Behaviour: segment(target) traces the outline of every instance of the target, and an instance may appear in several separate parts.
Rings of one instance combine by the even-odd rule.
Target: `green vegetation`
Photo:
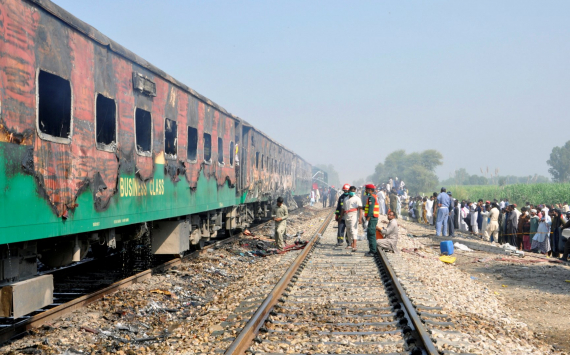
[[[511,202],[521,206],[528,202],[532,204],[543,204],[570,202],[570,183],[542,183],[538,184],[516,184],[503,186],[491,185],[482,185],[446,186],[447,190],[452,192],[454,197],[460,201],[465,200],[475,201],[479,199],[488,200],[507,198]],[[433,193],[433,191],[424,193],[427,195]]]
[[[541,175],[518,176],[508,175],[498,175],[499,173],[498,169],[489,173],[488,168],[485,170],[481,168],[481,173],[484,175],[469,174],[464,167],[454,171],[454,174],[440,183],[442,186],[461,185],[499,185],[501,186],[513,184],[523,184],[546,183],[550,182],[549,178]]]

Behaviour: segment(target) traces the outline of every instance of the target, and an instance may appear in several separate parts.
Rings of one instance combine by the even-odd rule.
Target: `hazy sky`
[[[537,173],[548,176],[546,161],[553,146],[560,146],[570,139],[568,114],[570,107],[570,1],[564,1],[270,1],[183,1],[101,0],[95,1],[55,0],[60,6],[233,113],[245,119],[312,163],[334,164],[343,180],[349,181],[372,174],[375,165],[393,150],[418,151],[435,148],[444,155],[444,165],[436,171],[443,180],[455,169],[464,167],[472,174],[481,168],[500,169],[501,174],[524,175]]]

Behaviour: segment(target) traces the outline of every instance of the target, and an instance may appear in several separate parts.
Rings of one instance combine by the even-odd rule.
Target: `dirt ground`
[[[465,252],[456,250],[454,255],[457,259],[454,265],[471,276],[497,294],[504,304],[512,310],[514,318],[527,324],[535,334],[558,350],[570,354],[570,264],[559,262],[555,259],[541,257],[532,253],[526,253],[524,258],[509,257],[495,253],[479,251]],[[439,241],[444,239],[434,239],[427,236],[435,234],[434,228],[407,221],[399,221],[400,225],[406,228],[409,234],[420,236],[417,240],[426,246],[435,249],[439,249]],[[454,243],[465,241],[492,244],[463,234],[453,239]]]

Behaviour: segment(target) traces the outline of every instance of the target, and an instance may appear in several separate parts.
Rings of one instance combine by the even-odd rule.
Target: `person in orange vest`
[[[361,218],[365,218],[367,222],[366,234],[367,236],[369,247],[369,252],[365,253],[365,256],[373,256],[377,253],[376,230],[380,209],[377,196],[374,194],[375,186],[372,184],[368,184],[365,186],[366,192],[363,202],[363,208],[364,212]]]

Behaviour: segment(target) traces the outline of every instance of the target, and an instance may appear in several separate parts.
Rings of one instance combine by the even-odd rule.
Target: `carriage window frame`
[[[137,154],[141,156],[150,157],[152,156],[152,154],[154,143],[154,128],[153,121],[152,112],[139,107],[135,107],[134,112],[134,127],[135,145],[135,149]],[[150,144],[149,151],[139,151],[138,147],[137,136],[137,118],[136,116],[137,110],[142,110],[140,111],[148,112],[150,116]]]
[[[118,139],[118,107],[117,100],[113,98],[107,96],[99,92],[97,92],[95,96],[94,108],[95,118],[95,131],[94,133],[96,145],[97,150],[109,152],[114,153],[117,151]],[[109,144],[101,143],[97,141],[97,131],[98,127],[97,122],[98,121],[97,116],[97,102],[100,95],[105,98],[113,101],[115,106],[115,134],[114,141]]]
[[[259,163],[260,153],[258,152],[256,152],[255,166],[256,170],[259,170]]]
[[[39,67],[36,71],[36,77],[35,81],[36,87],[36,130],[40,138],[44,140],[67,145],[71,144],[72,139],[73,135],[74,121],[74,103],[73,86],[71,80],[63,76],[51,71]],[[61,137],[53,136],[47,133],[43,132],[40,128],[40,97],[39,76],[42,71],[47,73],[58,77],[64,80],[69,84],[70,92],[70,124],[69,133],[68,137]]]
[[[235,161],[235,154],[236,156],[235,149],[235,145],[234,141],[230,141],[229,148],[229,153],[230,151],[229,158],[229,163],[230,167],[234,167]]]
[[[198,159],[198,146],[199,142],[198,129],[194,127],[190,126],[187,126],[187,131],[186,129],[187,135],[187,148],[186,146],[187,153],[186,160],[190,163],[197,163]],[[190,137],[189,132],[191,128],[194,132],[195,130],[196,138],[194,150],[194,159],[190,159],[188,154],[190,150]]]
[[[178,123],[175,119],[171,119],[167,117],[165,117],[164,122],[163,137],[164,151],[165,159],[174,160],[176,160],[178,156],[178,137],[179,139]],[[166,152],[166,144],[167,142],[166,137],[166,133],[167,121],[170,121],[174,123],[176,131],[176,134],[174,142],[175,154],[171,154]]]
[[[222,137],[218,137],[217,140],[217,161],[219,166],[225,166],[224,154],[223,139]]]
[[[204,163],[209,165],[210,164],[212,163],[212,141],[211,137],[212,137],[211,133],[203,132],[203,157]],[[206,136],[209,136],[209,150],[210,154],[209,159],[206,159]]]

